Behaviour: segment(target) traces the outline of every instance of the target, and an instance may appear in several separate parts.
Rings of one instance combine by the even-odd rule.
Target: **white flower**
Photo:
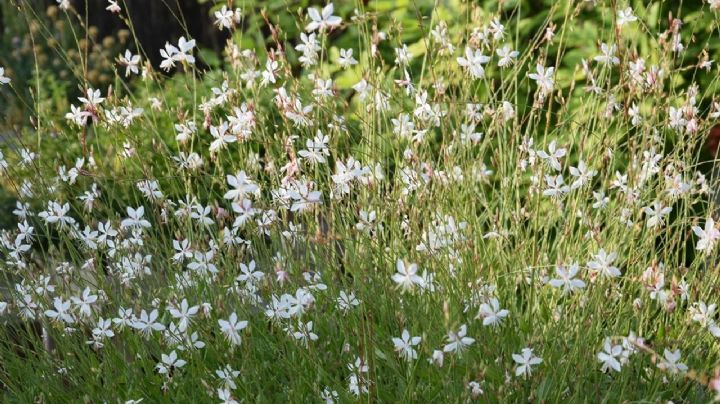
[[[716,228],[713,217],[708,217],[706,220],[704,229],[698,226],[693,226],[692,229],[695,234],[700,238],[698,241],[696,248],[698,250],[703,251],[707,254],[710,254],[714,248],[716,242],[720,237],[720,231]]]
[[[260,271],[256,271],[256,264],[255,260],[251,260],[249,264],[245,265],[244,263],[240,263],[240,270],[241,274],[236,277],[236,280],[242,282],[255,284],[263,279],[265,274]]]
[[[326,404],[334,404],[338,402],[339,402],[339,395],[336,390],[331,390],[330,388],[326,386],[323,390],[320,395],[321,400]]]
[[[636,102],[633,102],[629,110],[628,109],[628,114],[631,118],[631,123],[633,126],[637,126],[641,124],[642,122],[642,118],[641,113],[639,107]]]
[[[76,223],[75,219],[67,215],[69,213],[70,207],[69,202],[62,205],[54,201],[49,201],[47,210],[39,213],[38,216],[44,219],[45,223],[58,223],[61,228],[66,228],[69,226],[74,226]]]
[[[358,62],[353,56],[353,49],[340,49],[340,56],[338,59],[338,64],[343,68],[347,68],[358,63]]]
[[[120,6],[117,3],[118,0],[108,0],[109,5],[105,9],[113,13],[119,13],[121,10]]]
[[[504,318],[509,315],[509,311],[501,308],[498,299],[493,297],[489,302],[480,305],[478,314],[475,318],[483,318],[483,326],[495,326],[500,324]]]
[[[537,63],[536,68],[536,73],[529,74],[529,78],[535,81],[540,89],[542,94],[548,94],[552,91],[554,84],[553,78],[554,72],[554,67],[548,67],[547,69],[543,66]]]
[[[330,151],[328,147],[329,137],[318,130],[314,139],[308,139],[306,143],[307,150],[300,150],[298,153],[300,157],[308,161],[312,164],[324,164],[326,161],[326,156],[330,156]]]
[[[617,254],[615,252],[607,253],[604,249],[600,249],[596,255],[594,255],[593,260],[589,261],[587,265],[591,270],[599,272],[602,275],[608,277],[617,277],[621,275],[620,269],[611,265],[617,257]]]
[[[54,298],[54,310],[46,310],[44,314],[48,317],[56,321],[61,321],[67,324],[71,324],[75,322],[74,318],[69,311],[70,309],[71,301],[69,300],[65,301],[58,297]]]
[[[571,185],[570,188],[574,190],[582,187],[589,182],[591,178],[597,174],[597,170],[589,170],[586,164],[583,160],[580,160],[577,167],[570,166],[569,170],[572,176],[576,178]]]
[[[470,389],[471,395],[473,399],[477,399],[480,395],[484,394],[484,391],[483,391],[480,383],[476,381],[472,381],[468,383],[468,389]]]
[[[189,64],[195,64],[195,59],[192,54],[192,50],[195,46],[196,42],[194,39],[188,41],[184,36],[179,39],[177,50],[177,52],[173,55],[173,59],[180,62],[186,62]]]
[[[415,359],[417,359],[417,352],[413,347],[417,345],[421,342],[422,338],[418,336],[410,337],[409,333],[406,329],[402,331],[401,338],[392,338],[393,343],[395,351],[403,358],[408,361]]]
[[[664,349],[663,357],[658,364],[658,368],[667,372],[673,375],[685,373],[689,369],[684,363],[678,362],[681,358],[681,353],[679,349],[672,351]]]
[[[182,367],[186,364],[186,360],[178,359],[176,351],[172,351],[169,355],[161,354],[161,361],[156,366],[156,368],[160,374],[166,374],[170,373],[173,369],[177,369]]]
[[[240,374],[240,371],[235,370],[229,365],[227,365],[223,368],[217,369],[215,372],[218,378],[220,378],[222,382],[222,387],[235,390],[237,387],[235,380]]]
[[[341,291],[338,298],[336,300],[339,309],[345,313],[347,313],[351,308],[360,304],[360,302],[355,296],[353,292],[348,293],[344,291]]]
[[[648,206],[644,207],[644,211],[647,216],[647,222],[646,224],[647,228],[653,228],[657,226],[664,226],[664,217],[668,215],[672,211],[672,207],[664,207],[662,203],[658,201],[655,201],[652,207]]]
[[[160,49],[160,53],[163,60],[160,65],[160,68],[166,71],[168,71],[175,66],[175,62],[174,55],[178,53],[178,48],[166,42],[164,49]]]
[[[311,20],[311,22],[305,27],[306,31],[311,32],[318,30],[319,32],[323,32],[330,28],[338,27],[342,23],[342,19],[340,17],[332,15],[334,11],[334,7],[333,3],[329,3],[319,12],[315,7],[308,9],[308,14]]]
[[[239,404],[239,402],[232,397],[232,393],[229,389],[223,388],[218,388],[217,391],[218,399],[221,400],[221,404]]]
[[[75,305],[79,307],[79,311],[81,316],[88,318],[92,315],[91,305],[97,301],[98,297],[97,295],[91,295],[90,287],[86,287],[83,292],[80,298],[73,296],[72,295],[71,299]]]
[[[548,282],[552,287],[558,288],[562,287],[564,295],[565,294],[584,288],[585,284],[581,279],[574,279],[579,270],[579,266],[573,262],[567,269],[561,265],[556,266],[556,274],[560,277],[557,279],[553,279]]]
[[[138,330],[146,336],[149,336],[152,331],[160,331],[165,330],[165,326],[162,324],[156,321],[159,315],[158,310],[154,308],[149,314],[144,310],[141,311],[140,317],[134,320],[131,325],[134,328]]]
[[[187,299],[183,299],[179,308],[169,307],[168,310],[173,318],[180,320],[178,324],[178,331],[185,332],[192,318],[197,314],[199,310],[199,306],[194,306],[190,307],[188,303]]]
[[[499,40],[503,39],[505,33],[505,29],[503,24],[500,22],[498,17],[494,17],[490,24],[489,31],[494,34],[493,35],[493,39],[495,40]]]
[[[400,48],[396,48],[394,49],[396,56],[395,63],[399,66],[407,66],[412,58],[413,54],[409,52],[409,50],[406,44],[402,44],[404,45]]]
[[[247,327],[248,323],[247,321],[237,321],[237,315],[234,311],[230,316],[228,320],[219,320],[218,323],[222,332],[231,344],[236,345],[240,345],[241,341],[241,337],[239,333],[241,331]]]
[[[313,322],[311,321],[304,323],[302,321],[298,323],[297,331],[292,332],[292,335],[296,340],[301,341],[302,344],[307,347],[309,341],[315,341],[319,339],[318,335],[313,332]]]
[[[564,179],[562,175],[553,176],[549,175],[545,175],[545,180],[547,187],[543,192],[543,195],[555,198],[561,198],[565,194],[566,194],[570,191],[570,187],[565,184]]]
[[[399,259],[396,262],[397,273],[392,276],[392,280],[400,286],[403,292],[413,289],[416,284],[423,288],[424,282],[423,278],[416,274],[418,269],[417,264],[406,264],[403,260]]]
[[[521,354],[512,354],[512,358],[518,365],[515,371],[515,375],[519,377],[523,376],[527,377],[531,375],[532,366],[540,364],[543,360],[540,358],[535,356],[532,349],[528,347],[522,349]]]
[[[704,301],[699,301],[690,309],[692,320],[700,323],[701,326],[705,327],[712,323],[714,320],[715,313],[717,308],[717,304],[713,304],[707,305]]]
[[[106,98],[101,97],[101,90],[93,90],[92,88],[88,88],[85,97],[78,97],[79,101],[85,104],[86,107],[91,108],[95,108],[103,102]]]
[[[214,15],[216,20],[215,23],[221,31],[225,28],[230,29],[232,28],[234,17],[234,12],[228,9],[227,5],[223,5],[221,9],[215,12]]]
[[[228,191],[224,194],[224,198],[235,201],[242,201],[245,197],[257,192],[261,189],[246,175],[245,171],[240,171],[235,175],[227,175],[226,179],[229,185],[234,188]]]
[[[93,116],[91,113],[74,105],[71,104],[71,112],[66,113],[65,118],[70,121],[79,126],[85,126],[88,118],[92,118]]]
[[[11,79],[9,77],[5,76],[5,69],[2,67],[0,67],[0,84],[5,85],[5,84],[9,84],[11,81]]]
[[[301,31],[300,36],[301,44],[296,45],[295,49],[302,52],[302,56],[300,56],[299,60],[303,66],[307,67],[315,65],[318,61],[319,57],[319,52],[321,48],[320,44],[316,37],[316,33],[312,33],[309,35]]]
[[[457,333],[453,331],[448,332],[447,338],[448,344],[444,346],[443,351],[448,352],[456,353],[460,355],[464,350],[468,346],[474,343],[476,339],[466,336],[467,330],[467,326],[464,324],[460,326],[460,327]]]
[[[125,76],[127,77],[131,74],[139,74],[139,64],[141,59],[140,55],[134,55],[127,49],[123,55],[119,57],[120,64],[126,66]]]
[[[616,22],[619,27],[621,27],[628,23],[637,21],[637,17],[635,16],[631,7],[627,7],[624,9],[618,11],[617,16]]]
[[[620,360],[623,352],[623,345],[612,345],[611,341],[608,337],[604,342],[603,351],[599,352],[597,355],[598,360],[602,363],[601,372],[607,372],[610,368],[618,373],[621,369],[621,364]]]
[[[503,48],[499,48],[495,51],[497,55],[500,59],[497,64],[500,67],[507,67],[511,65],[515,60],[519,54],[519,52],[514,50],[507,44],[502,47]]]
[[[565,156],[568,151],[564,148],[557,148],[557,144],[554,139],[548,146],[548,152],[541,150],[536,152],[537,156],[546,161],[551,167],[557,171],[561,171],[562,166],[559,159]]]
[[[602,55],[596,56],[594,59],[596,62],[607,65],[615,65],[619,64],[620,60],[615,55],[616,49],[617,49],[616,45],[609,46],[609,45],[605,43],[601,43],[601,49]]]
[[[220,150],[224,149],[228,144],[237,142],[237,136],[234,135],[228,132],[229,127],[227,122],[222,121],[218,126],[210,126],[210,132],[214,139],[211,143],[209,149],[210,153],[216,153]]]
[[[470,74],[473,78],[479,79],[484,77],[484,71],[483,64],[490,62],[490,57],[483,55],[481,49],[474,50],[469,47],[465,47],[465,57],[457,57],[457,63],[462,67],[468,70]]]
[[[143,219],[144,213],[144,208],[145,207],[141,206],[136,209],[129,207],[126,208],[129,217],[125,219],[121,222],[121,228],[147,228],[151,227],[150,221]]]
[[[441,350],[434,350],[431,358],[428,359],[428,362],[435,365],[439,367],[442,367],[444,363],[444,352]]]
[[[87,342],[87,344],[91,345],[95,348],[102,348],[105,344],[101,341],[107,338],[111,338],[116,334],[110,329],[112,322],[108,318],[107,320],[100,318],[97,323],[97,325],[91,332],[93,339]]]
[[[719,326],[713,321],[708,324],[708,330],[714,337],[719,338],[720,338],[720,326]]]

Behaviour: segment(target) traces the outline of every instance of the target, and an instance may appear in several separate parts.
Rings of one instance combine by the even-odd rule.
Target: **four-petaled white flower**
[[[714,248],[716,242],[720,237],[720,231],[716,228],[714,220],[712,217],[708,217],[706,220],[704,229],[698,226],[693,226],[692,229],[695,234],[700,238],[698,241],[696,248],[698,250],[703,251],[707,254],[710,254]]]
[[[683,363],[679,362],[681,358],[681,353],[679,349],[671,351],[666,348],[663,353],[663,356],[657,366],[662,370],[674,375],[682,374],[686,372],[689,368]]]
[[[232,345],[240,345],[241,341],[240,331],[241,331],[247,327],[248,323],[247,321],[238,321],[237,315],[234,311],[230,316],[228,320],[219,319],[218,323],[222,332],[228,340]]]
[[[72,324],[76,321],[70,312],[71,301],[69,300],[65,301],[58,297],[56,297],[53,304],[54,310],[50,309],[46,310],[44,314],[48,317],[55,321],[61,321],[67,324]]]
[[[619,58],[615,56],[616,49],[617,49],[616,45],[609,45],[605,43],[601,43],[601,55],[595,57],[594,60],[599,63],[607,65],[616,65],[620,62]]]
[[[140,317],[134,320],[131,325],[134,328],[138,330],[147,337],[154,331],[163,331],[166,327],[162,324],[156,321],[159,315],[158,310],[154,308],[149,314],[144,310],[141,311]]]
[[[458,332],[451,331],[447,333],[447,338],[448,344],[445,345],[443,349],[444,352],[461,354],[467,346],[471,345],[475,342],[475,338],[468,337],[466,336],[467,332],[467,327],[464,323],[459,329]]]
[[[292,333],[292,336],[303,344],[303,346],[307,347],[309,342],[318,340],[318,335],[313,332],[313,320],[306,323],[300,321],[298,324],[297,330]]]
[[[225,28],[229,30],[232,28],[234,20],[235,13],[231,10],[229,10],[227,6],[223,5],[221,9],[215,12],[214,15],[216,20],[215,23],[221,31]]]
[[[224,198],[235,201],[242,201],[247,196],[254,194],[260,190],[258,186],[246,175],[245,171],[240,171],[235,175],[227,175],[226,179],[229,185],[234,188],[228,191],[224,194]]]
[[[637,21],[637,17],[635,16],[632,7],[627,7],[624,9],[618,11],[617,15],[616,24],[621,27],[628,23]]]
[[[91,294],[91,291],[89,287],[86,287],[83,292],[80,298],[73,296],[72,295],[71,299],[76,306],[78,306],[79,310],[81,316],[87,318],[91,317],[92,313],[91,305],[98,300],[98,296]]]
[[[114,13],[119,13],[121,10],[121,8],[117,3],[118,0],[108,0],[109,5],[106,8],[106,10],[111,12]]]
[[[648,206],[644,207],[644,212],[647,216],[647,220],[646,224],[647,228],[652,228],[664,225],[664,217],[668,215],[672,211],[672,207],[666,207],[659,201],[655,201],[652,207]]]
[[[126,77],[131,74],[139,74],[139,64],[141,59],[140,55],[134,55],[128,50],[126,50],[124,55],[120,56],[119,61],[120,59],[120,64],[126,66],[125,75]]]
[[[187,299],[183,299],[181,303],[179,308],[173,307],[169,307],[168,310],[173,318],[180,320],[178,324],[178,330],[182,332],[186,331],[191,320],[194,316],[198,313],[200,306],[194,306],[190,307],[188,303]]]
[[[613,345],[610,339],[608,337],[604,342],[603,350],[597,354],[597,358],[602,364],[601,371],[606,372],[611,369],[618,373],[621,369],[621,364],[620,360],[623,352],[623,345]]]
[[[78,97],[78,100],[84,104],[88,108],[96,108],[106,99],[101,96],[101,91],[92,89],[93,88],[87,88],[86,92],[84,97]]]
[[[338,26],[342,23],[342,19],[338,16],[333,16],[334,8],[333,3],[329,3],[320,11],[316,8],[308,8],[308,15],[312,21],[305,26],[306,31],[311,32],[316,31],[323,32],[327,30]]]
[[[487,302],[480,305],[478,314],[476,318],[482,318],[484,326],[495,326],[500,324],[504,318],[509,315],[509,311],[501,308],[498,299],[493,297]]]
[[[536,64],[536,73],[529,74],[529,78],[535,81],[540,89],[542,95],[548,94],[552,91],[554,86],[554,82],[553,78],[555,67],[550,67],[546,68],[540,64]]]
[[[568,151],[564,148],[558,148],[555,139],[548,145],[548,152],[541,150],[536,152],[537,156],[546,161],[551,167],[557,171],[561,171],[562,166],[559,159],[565,156]]]
[[[210,143],[209,151],[214,154],[223,149],[229,144],[237,142],[237,136],[229,132],[229,127],[228,123],[223,121],[217,126],[210,126],[210,132],[214,140]]]
[[[490,57],[483,55],[482,50],[478,49],[474,50],[469,47],[465,47],[465,55],[457,58],[457,64],[468,70],[468,71],[472,77],[478,79],[483,78],[485,73],[483,65],[490,61]]]
[[[513,49],[507,44],[502,47],[497,49],[496,52],[497,55],[500,59],[497,64],[500,67],[507,67],[511,65],[515,60],[519,54],[519,52]]]
[[[548,283],[555,288],[562,288],[564,294],[570,293],[585,287],[585,282],[575,278],[579,270],[579,266],[575,263],[572,263],[567,269],[561,265],[556,266],[556,273],[559,278],[550,280]]]
[[[542,358],[536,357],[533,353],[533,349],[527,347],[522,349],[521,354],[512,354],[512,358],[518,365],[515,371],[515,375],[519,377],[521,376],[528,377],[530,376],[532,371],[532,367],[539,364],[543,362]]]
[[[400,286],[403,291],[408,291],[413,289],[415,285],[422,287],[424,286],[424,281],[422,277],[417,274],[418,268],[416,263],[406,264],[404,260],[398,259],[396,262],[397,273],[392,276],[392,280]]]
[[[359,305],[360,301],[358,300],[353,292],[349,292],[341,291],[338,298],[336,300],[338,307],[343,313],[347,313],[352,308]]]
[[[161,361],[156,366],[158,373],[163,374],[169,374],[172,370],[181,368],[187,363],[186,361],[178,358],[176,353],[177,352],[173,350],[169,355],[161,354]]]
[[[612,264],[618,256],[615,252],[607,253],[604,249],[600,249],[596,255],[594,255],[593,259],[587,263],[588,268],[606,277],[617,277],[621,275],[620,270]]]
[[[401,338],[392,338],[392,343],[393,341],[395,351],[403,358],[408,361],[415,359],[417,359],[417,352],[413,347],[418,345],[422,339],[420,336],[411,337],[407,329],[402,331]]]
[[[343,68],[347,68],[353,65],[359,64],[358,62],[353,56],[353,49],[340,49],[340,56],[338,59],[338,64]]]
[[[144,208],[145,207],[141,206],[136,209],[129,207],[126,208],[128,216],[129,217],[121,221],[121,228],[148,228],[152,226],[149,221],[143,218],[144,214]]]

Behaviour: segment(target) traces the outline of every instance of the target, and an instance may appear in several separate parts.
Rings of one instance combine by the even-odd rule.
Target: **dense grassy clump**
[[[143,49],[123,0],[107,2],[107,11],[127,25],[120,41],[95,42],[82,3],[60,0],[47,11],[21,0],[14,10],[29,39],[12,67],[0,71],[8,128],[0,146],[3,216],[0,249],[3,294],[0,298],[0,380],[4,402],[407,402],[456,402],[713,401],[720,390],[717,240],[720,236],[714,218],[714,141],[705,140],[719,113],[716,68],[719,1],[699,2],[692,11],[666,2],[551,1],[545,9],[512,0],[478,5],[459,2],[377,2],[299,7],[285,3],[276,14],[241,1],[218,2],[207,20],[228,37],[222,56],[202,50],[191,37],[170,38],[163,49]],[[161,55],[160,63],[150,63],[148,54]]]

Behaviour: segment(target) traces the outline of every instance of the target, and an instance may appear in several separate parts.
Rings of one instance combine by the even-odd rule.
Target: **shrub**
[[[553,2],[529,15],[524,2],[499,2],[485,7],[457,2],[397,5],[383,1],[334,7],[332,3],[273,14],[253,8],[214,7],[210,21],[230,36],[219,59],[185,35],[159,49],[144,49],[134,35],[124,2],[109,1],[107,11],[128,24],[127,46],[112,57],[89,37],[52,47],[73,77],[45,70],[33,44],[33,63],[19,75],[0,70],[4,92],[25,113],[25,124],[16,123],[0,154],[4,184],[17,202],[0,244],[6,287],[0,309],[5,326],[0,332],[1,378],[6,399],[16,401],[311,401],[549,401],[712,400],[719,389],[716,301],[718,277],[712,170],[715,151],[705,148],[705,137],[720,113],[715,91],[717,73],[711,36],[717,34],[717,0],[687,14],[665,3]],[[50,39],[39,11],[23,0],[18,7],[35,44]],[[54,17],[83,37],[82,11],[60,0]],[[96,62],[113,72],[101,86],[91,79],[89,48],[99,51]],[[162,56],[160,64],[149,63],[148,51]],[[247,16],[264,31],[253,30]]]

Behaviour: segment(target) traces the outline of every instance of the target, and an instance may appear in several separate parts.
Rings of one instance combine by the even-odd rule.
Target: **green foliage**
[[[300,43],[311,1],[231,1],[243,11],[222,54],[200,45],[195,64],[178,59],[170,74],[144,62],[159,49],[141,49],[131,29],[106,39],[93,36],[77,10],[40,9],[22,0],[15,19],[8,4],[2,5],[9,34],[1,38],[0,66],[7,66],[13,84],[0,87],[6,119],[0,129],[10,134],[0,146],[8,165],[0,190],[1,263],[3,302],[10,302],[0,334],[0,379],[5,400],[23,402],[121,401],[143,398],[148,402],[214,402],[220,382],[215,372],[228,364],[240,372],[232,397],[257,402],[316,402],[325,387],[338,391],[341,401],[414,402],[464,402],[473,398],[470,382],[479,382],[487,402],[540,402],[714,400],[708,381],[717,377],[720,351],[709,322],[692,321],[701,302],[717,302],[718,268],[716,257],[697,250],[700,229],[711,220],[714,204],[708,188],[713,161],[704,144],[717,91],[717,66],[706,71],[698,62],[720,56],[716,11],[687,2],[531,1],[408,1],[337,2],[344,24],[319,36],[318,63],[303,67]],[[206,346],[197,349],[156,330],[146,337],[129,325],[112,325],[113,335],[94,347],[92,334],[98,319],[120,319],[119,309],[159,311],[158,321],[167,327],[179,321],[170,311],[186,298],[191,306],[204,304],[189,327]],[[100,298],[87,319],[72,299],[73,326],[47,315],[58,299],[78,298],[86,286]],[[401,290],[393,279],[398,261],[432,274],[435,291]],[[299,296],[309,291],[315,298],[295,319],[270,319],[265,313],[279,295]],[[227,194],[240,171],[259,186],[247,224],[233,224],[246,208]],[[244,112],[252,117],[252,130],[215,151],[213,131]],[[441,367],[432,358],[463,325],[475,341],[461,354],[447,352]],[[556,198],[547,193],[560,172],[570,184],[581,161],[597,173]],[[623,347],[623,370],[602,372],[598,356],[607,340]],[[629,66],[639,56],[662,72],[656,84],[634,82]],[[479,78],[458,63],[468,46],[492,57]],[[602,251],[618,253],[619,278],[604,276],[588,264]],[[405,330],[421,339],[414,362],[400,359],[393,342]],[[479,306],[494,297],[510,315],[495,327],[484,325]],[[368,393],[355,397],[348,387],[356,358],[366,361]],[[21,238],[14,213],[17,200],[30,204],[33,241]],[[239,344],[231,344],[219,325],[233,314],[249,323]],[[512,356],[528,346],[542,359],[527,377],[514,375],[519,363]],[[571,294],[551,284],[576,262],[583,287]],[[671,128],[671,108],[692,108],[698,129]],[[666,350],[680,349],[689,372],[675,375],[657,366],[668,362]],[[126,76],[118,57],[126,48],[141,56],[140,75]],[[299,155],[312,150],[317,134],[329,136],[324,164]],[[553,88],[546,94],[531,76],[539,67],[555,67]],[[601,43],[618,45],[618,65],[595,62]],[[172,351],[188,363],[164,375],[155,367]],[[54,201],[77,223],[64,227],[38,214],[52,214]],[[639,21],[616,29],[617,9],[632,5]],[[123,222],[141,205],[149,225],[136,232]],[[679,29],[685,51],[673,51],[670,14],[685,21]],[[89,234],[108,224],[120,232],[92,248]],[[516,61],[501,69],[497,52],[504,43],[519,51]],[[238,280],[251,259],[265,276],[255,283]],[[505,37],[481,42],[494,18],[505,24]],[[346,312],[336,303],[341,292],[353,292],[362,303]],[[312,320],[317,339],[304,345],[293,334]],[[431,31],[444,25],[454,52],[446,52]],[[343,49],[353,49],[359,64],[345,68],[337,61]],[[308,208],[288,208],[314,190],[322,196]],[[191,255],[176,259],[173,241],[188,240]],[[262,72],[276,60],[276,82],[261,84]],[[85,125],[65,116],[77,106],[90,115]],[[77,99],[97,88],[105,100],[97,105]],[[673,208],[656,227],[648,209]],[[541,152],[550,154],[564,148],[559,171]],[[33,296],[35,319],[23,313],[24,295]],[[404,44],[413,57],[405,67],[395,59]],[[398,127],[403,113],[416,126],[405,135]],[[179,139],[177,125],[197,127],[187,140]],[[332,80],[331,95],[321,96],[319,79]],[[130,119],[113,121],[123,110],[143,109]],[[196,268],[210,262],[218,269],[211,275]],[[436,124],[420,116],[443,111]],[[42,289],[43,276],[57,288],[52,292]],[[642,121],[634,123],[629,111],[636,106]],[[353,176],[345,196],[341,184],[347,175]],[[39,155],[24,163],[23,148]],[[213,5],[208,23],[227,1]],[[367,99],[355,84],[368,81]],[[142,190],[152,181],[162,195]],[[188,163],[193,152],[204,164]],[[479,104],[473,118],[467,104]]]

